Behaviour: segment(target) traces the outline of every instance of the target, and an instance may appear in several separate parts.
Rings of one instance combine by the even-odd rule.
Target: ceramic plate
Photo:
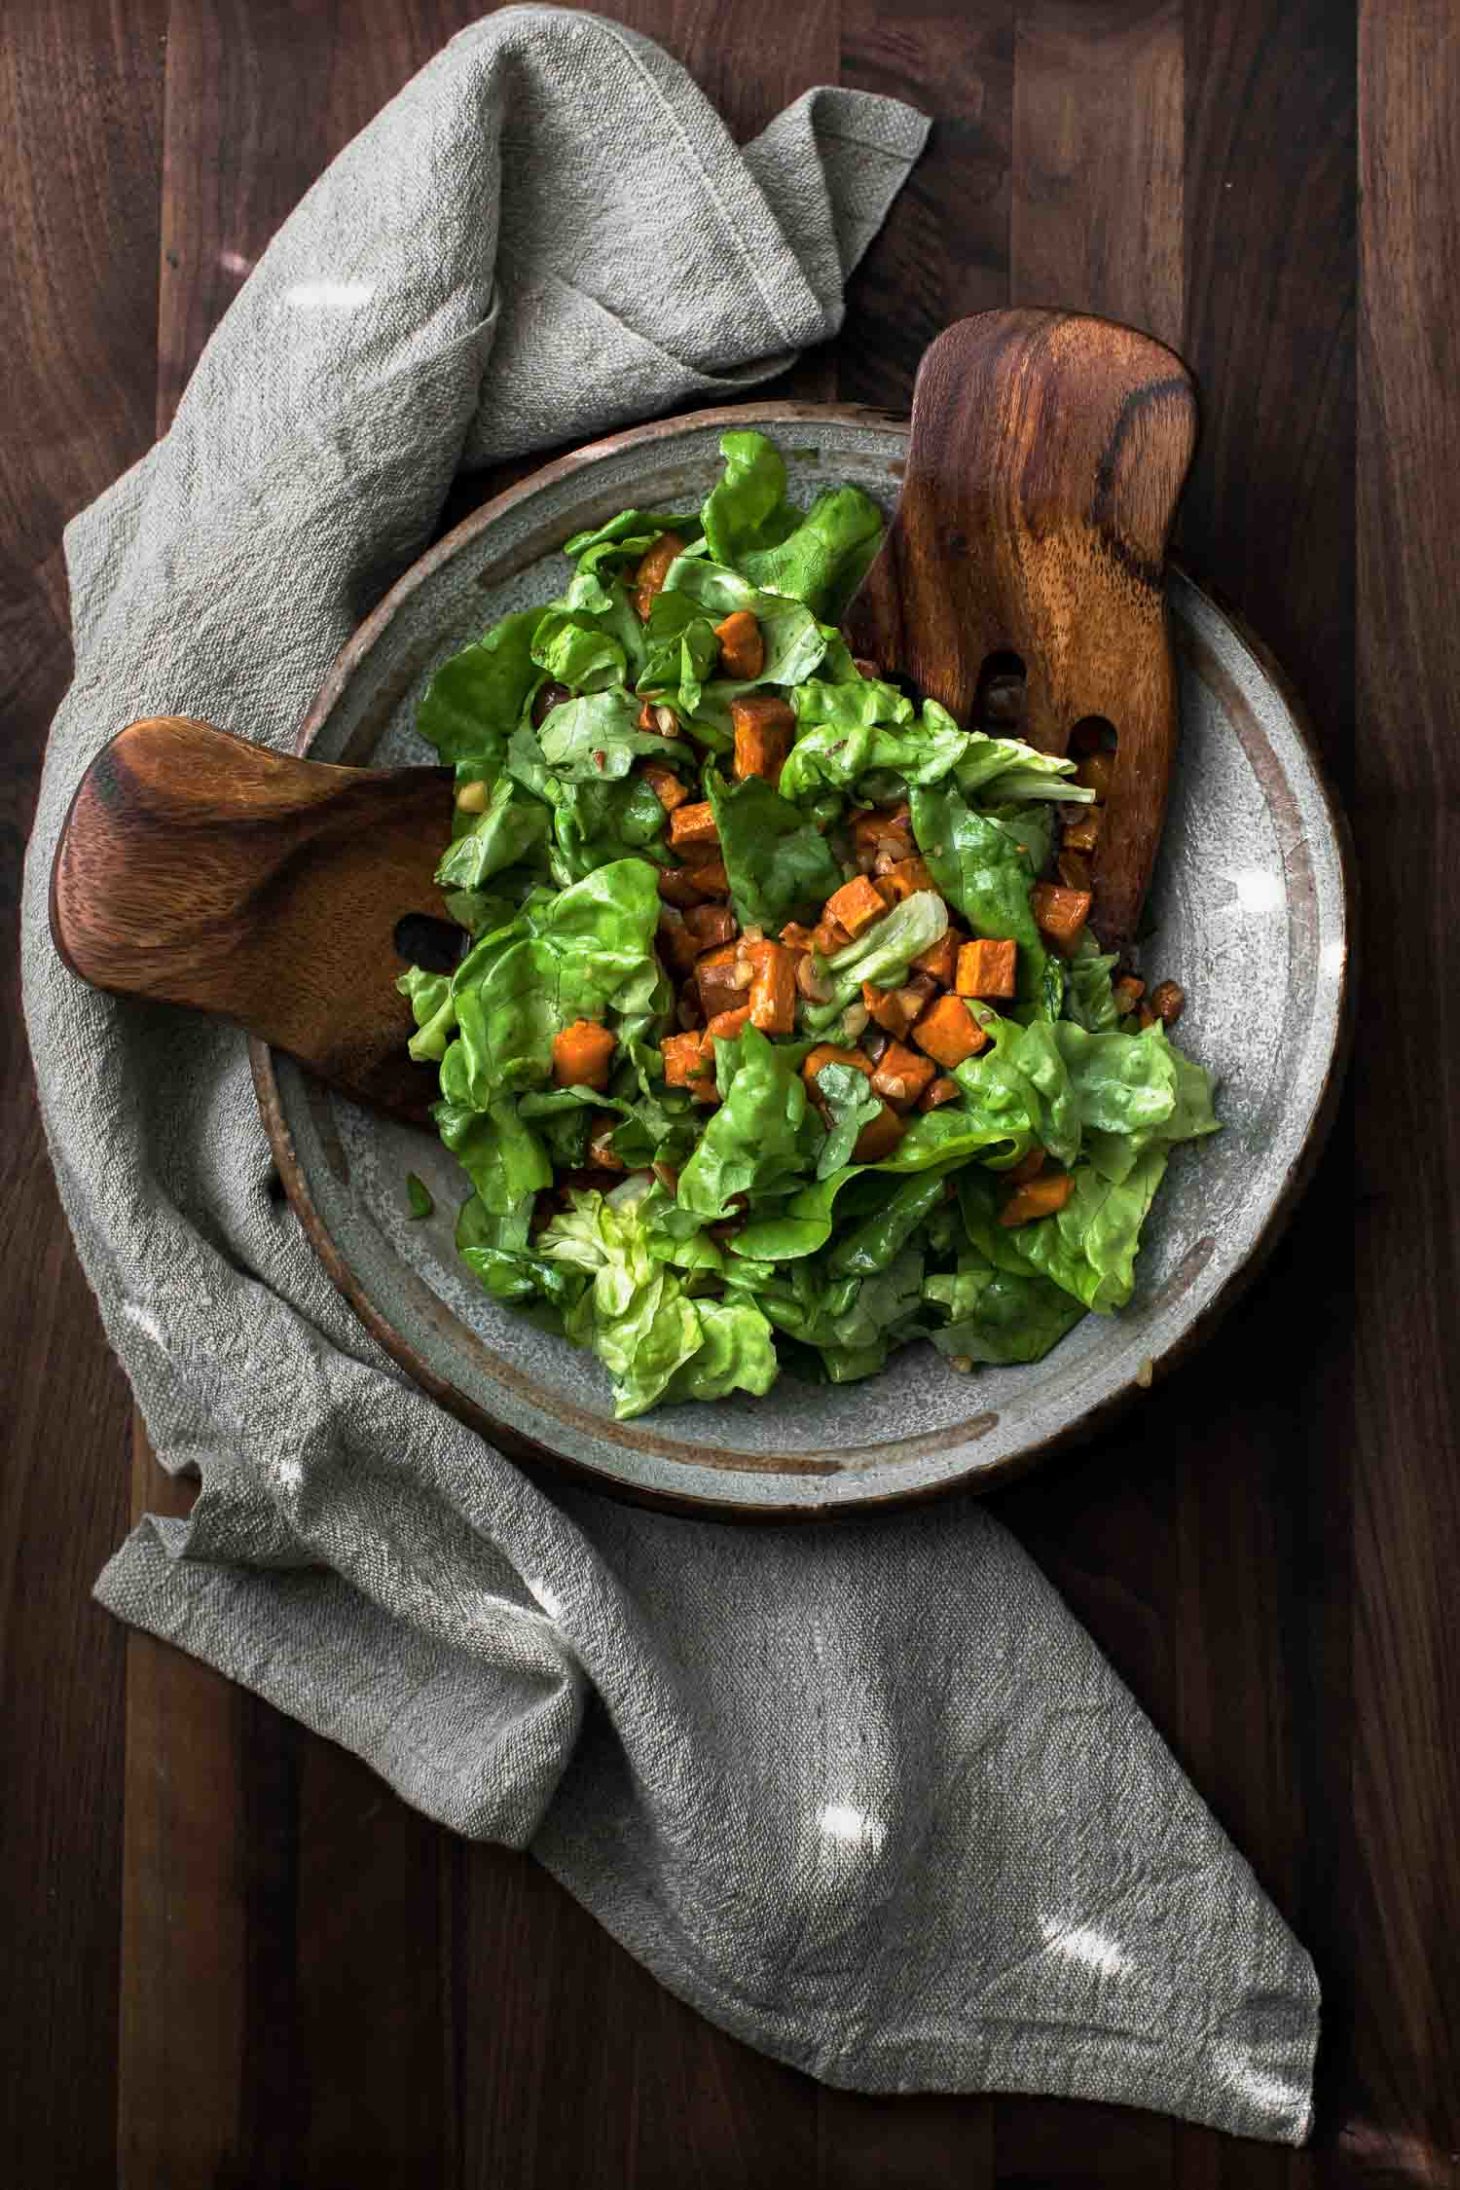
[[[319,1086],[288,1058],[254,1045],[259,1095],[285,1183],[316,1246],[366,1324],[423,1385],[487,1435],[517,1453],[547,1453],[623,1493],[684,1506],[790,1516],[841,1510],[962,1486],[986,1488],[1141,1391],[1204,1332],[1289,1209],[1328,1118],[1342,1049],[1348,932],[1343,834],[1291,701],[1259,647],[1190,580],[1175,573],[1168,594],[1181,682],[1182,742],[1143,956],[1152,975],[1180,980],[1189,995],[1180,1041],[1218,1076],[1222,1135],[1176,1151],[1146,1231],[1133,1303],[1116,1318],[1088,1317],[1040,1364],[958,1374],[926,1344],[904,1349],[878,1378],[837,1389],[782,1378],[770,1396],[681,1407],[615,1423],[606,1376],[594,1359],[487,1301],[453,1253],[452,1226],[465,1181],[435,1139],[371,1115]],[[906,445],[906,422],[861,410],[766,404],[700,414],[623,433],[555,463],[477,512],[403,577],[346,649],[304,725],[298,748],[321,760],[382,765],[433,759],[412,728],[418,696],[439,662],[499,617],[558,593],[566,574],[559,543],[626,506],[694,506],[718,474],[718,436],[728,425],[759,424],[786,449],[797,495],[849,480],[892,508]],[[432,1188],[437,1215],[412,1222],[404,1182],[412,1169]]]

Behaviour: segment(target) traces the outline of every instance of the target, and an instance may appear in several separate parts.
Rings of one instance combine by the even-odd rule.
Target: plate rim
[[[368,1332],[432,1399],[515,1461],[625,1502],[684,1516],[776,1524],[792,1521],[830,1522],[961,1494],[986,1495],[1096,1434],[1126,1413],[1150,1386],[1134,1376],[1065,1426],[983,1468],[902,1489],[820,1503],[804,1498],[774,1503],[669,1491],[632,1482],[536,1441],[498,1419],[437,1372],[376,1304],[332,1235],[315,1201],[289,1127],[271,1045],[249,1036],[249,1059],[260,1113],[286,1194],[327,1274]],[[1352,1048],[1357,964],[1356,869],[1351,831],[1315,736],[1308,711],[1285,670],[1247,620],[1215,586],[1196,577],[1185,557],[1167,560],[1206,605],[1231,626],[1276,690],[1293,724],[1322,806],[1335,849],[1344,943],[1332,1047],[1304,1140],[1246,1257],[1152,1367],[1162,1381],[1205,1343],[1263,1270],[1291,1220],[1331,1135]],[[615,430],[549,460],[481,503],[410,564],[340,648],[297,730],[291,750],[305,757],[359,668],[405,603],[430,578],[516,505],[622,451],[708,430],[837,422],[907,432],[908,414],[863,404],[763,400],[704,408]]]

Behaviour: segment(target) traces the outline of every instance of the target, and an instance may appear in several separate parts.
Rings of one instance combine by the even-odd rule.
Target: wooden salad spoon
[[[1022,735],[1043,750],[1063,753],[1077,724],[1099,716],[1116,731],[1114,782],[1093,865],[1095,932],[1112,947],[1132,936],[1156,852],[1176,738],[1175,682],[1161,590],[1166,539],[1195,438],[1195,395],[1186,369],[1160,343],[1109,322],[1053,312],[1002,311],[956,323],[925,354],[916,385],[905,484],[894,523],[845,621],[853,651],[903,673],[965,722],[977,718],[994,688],[1023,673]],[[410,1009],[396,989],[409,922],[445,916],[434,873],[451,828],[452,778],[447,768],[350,769],[278,754],[196,720],[161,716],[127,725],[86,770],[61,833],[51,879],[51,928],[59,953],[76,974],[101,989],[220,1014],[289,1054],[342,1091],[407,1117],[424,1119],[436,1076],[407,1057]]]

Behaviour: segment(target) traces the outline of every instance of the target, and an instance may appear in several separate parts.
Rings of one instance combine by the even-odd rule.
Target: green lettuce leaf
[[[695,1298],[688,1280],[656,1251],[654,1213],[664,1197],[657,1187],[646,1192],[635,1182],[608,1198],[596,1192],[573,1192],[568,1207],[539,1235],[538,1248],[546,1263],[582,1274],[589,1282],[564,1312],[565,1333],[576,1343],[592,1349],[610,1372],[618,1418],[632,1418],[658,1402],[721,1396],[737,1387],[763,1394],[778,1373],[771,1326],[751,1301]]]
[[[653,948],[659,908],[655,870],[642,860],[617,861],[556,894],[534,893],[511,924],[476,942],[452,978],[452,995],[458,1032],[441,1062],[442,1096],[460,1107],[484,1111],[496,1095],[540,1084],[550,1076],[552,1037],[575,1019],[652,1013],[661,995],[661,976]]]
[[[802,1022],[811,1033],[827,1030],[859,993],[863,981],[894,988],[907,980],[912,960],[934,945],[948,929],[947,907],[935,891],[917,891],[907,896],[827,961],[836,989],[827,1003],[802,1006]]]
[[[1077,762],[1043,753],[1019,740],[989,736],[974,730],[956,768],[957,785],[966,798],[977,796],[981,802],[1035,800],[1088,804],[1094,800],[1095,793],[1073,781]]]
[[[944,896],[962,913],[976,937],[1014,940],[1018,945],[1020,1000],[1047,1011],[1046,955],[1031,907],[1030,894],[1035,878],[1034,865],[1005,824],[968,806],[956,790],[915,788],[910,799],[914,838]]]
[[[825,1179],[849,1165],[855,1145],[864,1127],[881,1116],[882,1100],[872,1092],[866,1075],[850,1066],[833,1064],[825,1066],[817,1075],[817,1091],[828,1112],[828,1130],[817,1159],[816,1170],[818,1179]]]
[[[537,609],[506,617],[480,640],[456,653],[434,673],[419,705],[415,724],[420,734],[449,763],[482,758],[487,764],[481,772],[494,776],[507,741],[540,677],[532,656],[533,638],[544,611]]]
[[[822,787],[851,790],[876,775],[879,794],[895,794],[900,787],[934,784],[949,775],[969,741],[966,734],[936,701],[927,701],[917,719],[901,718],[891,723],[848,719],[856,702],[854,696],[828,720],[818,722],[810,709],[827,705],[829,694],[855,694],[856,687],[805,685],[794,696],[801,729],[782,774],[781,786],[786,796],[800,799]],[[892,689],[863,683],[863,693]]]
[[[725,1220],[741,1195],[753,1198],[790,1193],[811,1171],[823,1135],[792,1055],[749,1025],[732,1041],[716,1041],[717,1081],[724,1099],[710,1117],[697,1147],[680,1175],[677,1192],[679,1207],[702,1224]]]
[[[1108,1314],[1127,1303],[1133,1289],[1135,1259],[1142,1225],[1168,1162],[1165,1146],[1152,1144],[1139,1151],[1126,1176],[1118,1182],[1102,1176],[1091,1164],[1080,1164],[1073,1173],[1074,1190],[1062,1211],[1019,1227],[1003,1228],[996,1220],[1001,1195],[993,1177],[976,1165],[957,1174],[960,1207],[970,1240],[994,1266],[1017,1273],[1033,1269],[1092,1310]]]
[[[715,818],[735,911],[742,925],[758,925],[777,932],[789,919],[816,920],[825,901],[842,883],[842,871],[820,830],[763,778],[753,775],[731,785],[712,768],[706,771],[705,782]]]
[[[821,494],[803,517],[787,499],[785,464],[777,448],[761,434],[735,430],[721,437],[725,474],[702,507],[702,519],[709,555],[722,564],[731,565],[757,586],[800,599],[828,621],[840,617],[880,544],[883,522],[880,510],[862,491],[847,486]]]
[[[929,1275],[922,1286],[925,1302],[948,1317],[946,1324],[931,1331],[932,1344],[947,1357],[989,1364],[1006,1365],[1040,1360],[1084,1315],[1082,1304],[1048,1279],[1029,1269],[1018,1273],[997,1268],[974,1248],[965,1248],[954,1272]]]
[[[522,794],[519,786],[504,775],[492,787],[486,809],[472,819],[470,827],[452,841],[437,870],[436,880],[443,888],[480,891],[490,878],[520,863],[532,861],[544,845],[548,834],[549,814],[542,804]]]
[[[637,758],[647,755],[668,762],[678,757],[678,741],[637,728],[638,704],[621,689],[593,693],[561,704],[548,712],[537,733],[543,764],[558,778],[596,782],[625,777]]]

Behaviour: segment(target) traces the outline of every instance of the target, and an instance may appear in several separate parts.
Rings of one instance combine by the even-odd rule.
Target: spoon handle
[[[1163,572],[1172,519],[1194,448],[1197,418],[1194,382],[1176,355],[1152,338],[1104,320],[1049,311],[1008,309],[959,321],[929,346],[917,375],[904,488],[889,534],[844,623],[853,652],[904,673],[966,724],[976,720],[981,692],[992,676],[1023,671],[1023,737],[1043,751],[1064,754],[1075,726],[1099,717],[1117,733],[1114,774],[1093,862],[1093,927],[1107,947],[1129,941],[1135,931],[1158,846],[1177,735],[1176,679],[1165,619]]]
[[[102,989],[218,1013],[295,1056],[345,1091],[411,1116],[425,1113],[434,1076],[404,1054],[412,1023],[409,1005],[393,986],[404,965],[393,940],[403,913],[444,913],[433,872],[451,828],[451,775],[444,768],[367,770],[324,765],[269,751],[195,719],[166,717],[137,721],[118,734],[90,766],[73,799],[51,875],[51,928],[58,950],[73,972]]]

